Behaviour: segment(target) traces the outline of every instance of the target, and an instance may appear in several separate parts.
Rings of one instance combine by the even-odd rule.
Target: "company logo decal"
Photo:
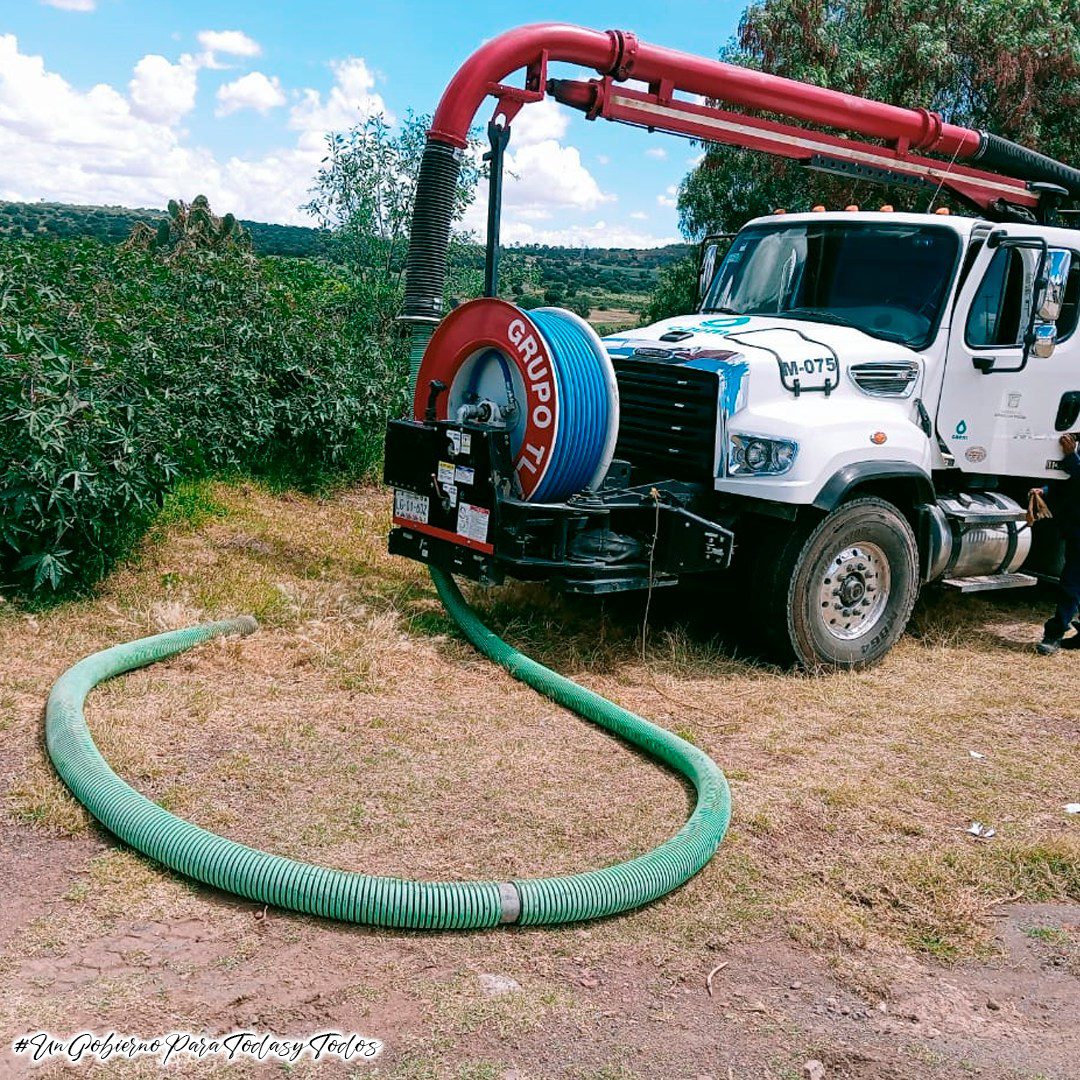
[[[691,325],[681,325],[669,327],[669,332],[680,332],[701,333],[723,335],[736,328],[744,326],[750,322],[750,316],[729,316],[707,319]]]
[[[955,440],[966,440],[968,427],[966,421],[962,419],[956,425],[952,438]]]

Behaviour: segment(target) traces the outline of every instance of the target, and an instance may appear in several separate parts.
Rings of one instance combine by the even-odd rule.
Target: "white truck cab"
[[[1074,230],[1031,224],[995,224],[959,215],[844,211],[773,215],[753,220],[739,232],[705,287],[699,311],[604,339],[623,381],[636,362],[716,371],[719,384],[713,447],[713,487],[725,509],[770,522],[753,530],[754,580],[767,572],[784,586],[766,617],[804,663],[857,663],[883,654],[903,629],[920,584],[941,579],[966,592],[1034,584],[1027,563],[1054,568],[1052,532],[1034,557],[1024,498],[1029,487],[1060,478],[1058,438],[1080,417],[1080,243]],[[625,392],[620,453],[634,460],[665,436],[634,413],[642,408]]]

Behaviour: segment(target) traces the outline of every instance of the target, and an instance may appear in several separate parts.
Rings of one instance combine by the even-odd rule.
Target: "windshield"
[[[702,311],[746,315],[771,315],[853,326],[873,336],[921,349],[929,343],[937,328],[959,256],[960,238],[950,229],[938,226],[825,221],[812,223],[747,227],[737,235],[709,290]]]

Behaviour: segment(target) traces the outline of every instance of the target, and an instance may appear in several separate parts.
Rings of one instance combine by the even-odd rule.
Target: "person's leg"
[[[1054,615],[1045,623],[1043,644],[1060,643],[1073,620],[1080,612],[1080,538],[1070,538],[1065,541],[1065,559],[1059,583],[1059,601]]]

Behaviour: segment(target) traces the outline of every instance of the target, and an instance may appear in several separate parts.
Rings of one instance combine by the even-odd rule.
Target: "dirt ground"
[[[521,586],[473,596],[495,629],[535,657],[703,746],[727,771],[735,801],[732,827],[715,859],[684,888],[644,910],[588,925],[461,934],[402,933],[343,926],[270,910],[189,883],[123,848],[89,820],[52,773],[42,746],[42,704],[53,679],[78,657],[121,639],[246,611],[262,626],[250,639],[218,641],[94,691],[86,715],[103,754],[126,780],[175,813],[245,843],[331,866],[414,877],[495,879],[572,872],[636,855],[679,829],[689,794],[676,778],[510,679],[458,640],[421,568],[383,554],[387,498],[375,488],[318,499],[223,483],[183,491],[144,546],[89,599],[35,612],[0,601],[0,880],[11,882],[0,905],[0,1076],[64,1076],[58,1063],[30,1066],[9,1047],[20,1034],[270,1031],[288,1037],[331,1029],[383,1040],[376,1063],[271,1065],[179,1061],[170,1075],[310,1076],[316,1073],[403,1078],[628,1080],[637,1077],[932,1079],[1077,1080],[1080,1070],[1080,819],[1063,808],[1080,800],[1080,653],[1039,659],[1031,651],[1048,597],[926,598],[902,644],[874,671],[809,679],[739,654],[736,613],[709,610],[686,594],[654,597],[645,660],[641,654],[639,602],[566,602]],[[80,1076],[157,1076],[147,1060],[79,1067]],[[973,820],[996,830],[991,840],[967,834]]]
[[[624,307],[598,307],[590,311],[588,320],[593,326],[605,328],[604,332],[614,332],[636,326],[641,319],[640,312]]]

